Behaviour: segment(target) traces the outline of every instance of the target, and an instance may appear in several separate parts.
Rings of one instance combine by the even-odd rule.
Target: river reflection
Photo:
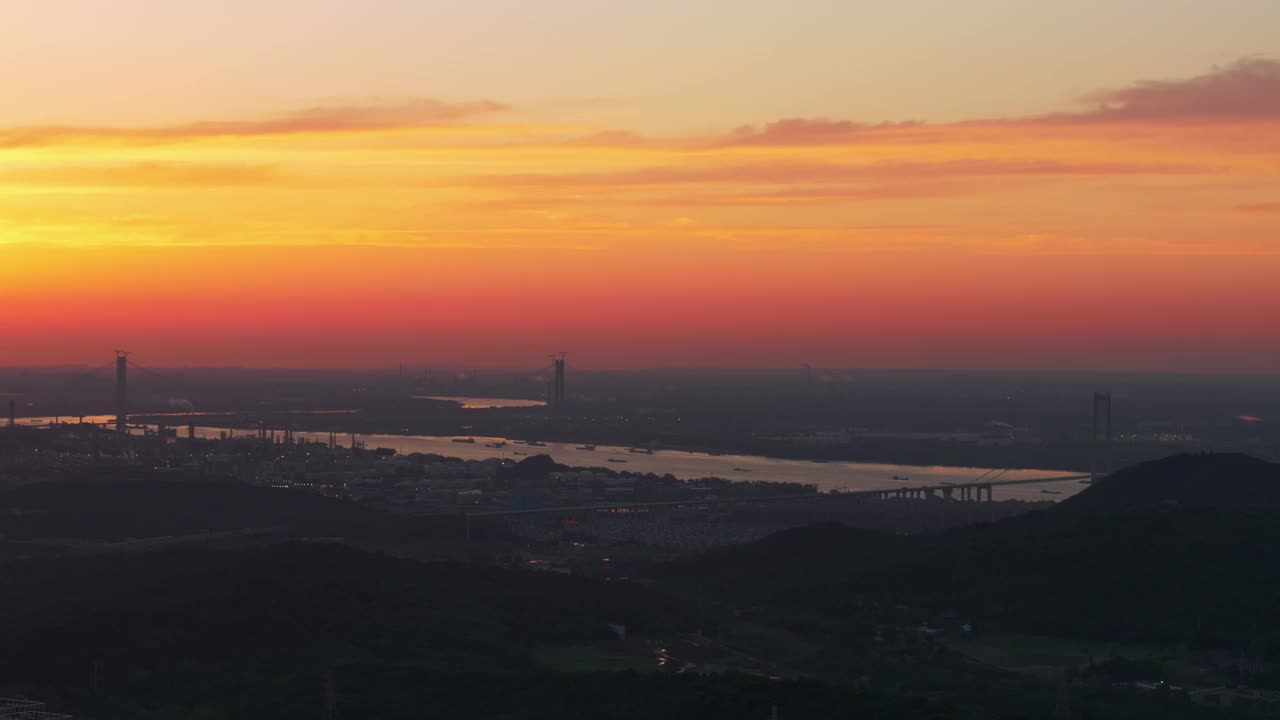
[[[541,407],[546,405],[546,401],[524,399],[467,397],[455,396],[437,396],[415,395],[413,399],[423,399],[454,402],[460,404],[463,409],[487,409],[510,408]]]
[[[602,467],[618,472],[669,474],[682,479],[717,477],[735,480],[784,482],[815,485],[822,491],[867,490],[970,482],[980,479],[1014,480],[1079,474],[1062,470],[1024,469],[1001,471],[975,467],[923,466],[860,462],[785,460],[750,455],[712,454],[676,450],[632,451],[626,447],[600,445],[593,450],[575,443],[548,442],[534,446],[509,438],[374,434],[357,436],[369,448],[390,448],[401,454],[426,453],[475,460],[497,457],[518,460],[531,455],[548,454],[558,463],[576,467]],[[1063,482],[994,488],[995,499],[1059,500],[1086,487],[1077,480]],[[294,431],[295,438],[322,443],[328,442],[329,433]],[[214,440],[229,429],[196,426],[197,437]],[[19,418],[22,425],[47,425],[53,418]],[[85,416],[84,421],[105,425],[114,421],[113,416]],[[254,436],[254,431],[238,430],[236,436]],[[63,417],[64,422],[75,422],[79,418]],[[349,444],[350,435],[340,437]]]

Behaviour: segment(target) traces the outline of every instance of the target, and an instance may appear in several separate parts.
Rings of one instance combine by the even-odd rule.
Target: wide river
[[[504,438],[376,434],[356,436],[368,448],[392,448],[399,454],[430,453],[472,460],[496,457],[520,460],[522,456],[547,454],[560,464],[578,467],[604,467],[619,472],[670,474],[682,479],[714,477],[748,481],[766,481],[811,484],[824,491],[884,489],[969,482],[988,476],[996,481],[1079,475],[1073,471],[1030,469],[1000,471],[973,467],[921,466],[858,462],[820,462],[768,458],[763,456],[702,453],[676,450],[655,450],[650,454],[629,452],[629,448],[602,445],[591,451],[573,443],[546,442],[545,446],[529,446]],[[1084,484],[1074,481],[993,488],[995,499],[1057,500],[1083,490]],[[223,428],[196,426],[197,438],[215,439],[229,430]],[[328,433],[294,431],[295,437],[315,442],[328,442]],[[46,425],[55,419],[48,417],[18,418],[19,425]],[[84,421],[105,425],[114,421],[113,416],[85,416]],[[174,418],[180,436],[186,435],[182,419]],[[237,429],[236,436],[254,436],[254,431]],[[339,436],[339,443],[350,445],[351,435]],[[74,422],[79,419],[65,416],[61,420]],[[488,447],[497,443],[507,443],[502,447]],[[454,442],[468,438],[475,442]],[[143,432],[139,425],[132,432]]]

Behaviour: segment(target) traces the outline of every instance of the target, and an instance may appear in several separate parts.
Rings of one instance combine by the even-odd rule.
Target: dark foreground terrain
[[[83,718],[465,718],[604,717],[768,718],[774,707],[784,718],[1269,718],[1280,708],[1262,688],[1280,688],[1280,517],[1277,466],[1241,456],[1179,456],[1122,471],[1053,509],[941,534],[902,536],[826,524],[780,533],[757,543],[651,565],[630,580],[568,576],[513,567],[519,544],[492,527],[481,542],[486,554],[453,553],[457,527],[439,528],[436,519],[403,519],[332,500],[231,486],[106,485],[112,493],[47,483],[0,493],[0,527],[8,550],[0,581],[0,695],[27,694]],[[268,535],[214,535],[209,542],[126,549],[120,538],[177,536],[248,527],[278,528]],[[450,561],[420,562],[416,550],[435,544]]]

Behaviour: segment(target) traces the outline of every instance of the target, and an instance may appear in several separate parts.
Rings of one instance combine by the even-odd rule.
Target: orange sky
[[[530,109],[500,98],[333,101],[302,109],[148,123],[26,122],[0,127],[0,364],[104,363],[116,346],[129,349],[152,365],[388,366],[399,362],[535,366],[550,351],[568,350],[578,366],[786,365],[1280,371],[1280,77],[1280,62],[1252,57],[1182,78],[1120,83],[1037,114],[931,122],[793,116],[781,107],[772,121],[746,125],[728,116],[717,127],[679,132],[586,120],[570,103]]]

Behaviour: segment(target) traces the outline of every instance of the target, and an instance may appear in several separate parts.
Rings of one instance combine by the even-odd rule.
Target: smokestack
[[[127,359],[128,353],[123,351],[116,351],[116,428],[118,432],[123,433],[127,432]]]
[[[16,399],[9,399],[9,427],[16,427]]]

